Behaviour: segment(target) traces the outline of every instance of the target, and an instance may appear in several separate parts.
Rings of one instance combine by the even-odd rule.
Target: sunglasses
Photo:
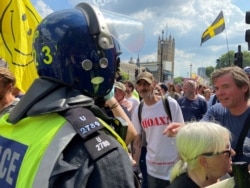
[[[246,69],[243,70],[248,74],[250,74],[250,68],[246,68]]]
[[[206,156],[211,157],[209,156],[214,156],[226,153],[228,156],[229,157],[231,157],[231,146],[229,146],[229,148],[220,152],[215,152],[217,153],[211,152],[201,154],[202,156]]]

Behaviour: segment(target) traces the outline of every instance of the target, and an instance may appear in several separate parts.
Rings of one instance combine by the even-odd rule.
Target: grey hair
[[[195,81],[191,80],[188,80],[184,83],[188,83],[192,88],[196,89],[197,87],[197,83]]]
[[[231,139],[231,134],[229,130],[222,126],[218,124],[211,122],[193,122],[189,123],[179,130],[176,136],[176,144],[180,159],[174,166],[171,173],[170,181],[173,181],[176,177],[185,172],[189,169],[191,170],[195,168],[199,167],[197,158],[204,153],[212,152],[214,153],[219,152],[225,149],[225,147],[228,143],[229,139]]]

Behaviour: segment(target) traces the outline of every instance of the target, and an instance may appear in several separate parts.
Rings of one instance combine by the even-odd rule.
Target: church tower
[[[169,80],[172,80],[174,76],[174,65],[175,47],[175,40],[171,35],[167,36],[167,33],[165,37],[164,34],[164,29],[161,36],[159,36],[158,41],[157,59],[158,69],[158,79],[161,83],[162,82]]]

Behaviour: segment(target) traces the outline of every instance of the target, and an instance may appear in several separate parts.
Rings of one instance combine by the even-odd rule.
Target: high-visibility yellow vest
[[[14,125],[7,122],[8,114],[5,114],[0,120],[0,143],[2,143],[0,146],[0,173],[1,171],[0,180],[0,184],[4,187],[14,187],[21,188],[38,187],[33,185],[36,176],[39,170],[39,167],[46,152],[54,141],[56,134],[60,134],[58,133],[67,131],[68,141],[72,138],[72,136],[76,134],[74,130],[70,126],[66,126],[69,130],[62,129],[63,125],[65,125],[66,120],[62,117],[54,112],[50,114],[42,115],[34,117],[28,117],[23,119]],[[46,180],[39,186],[46,187]],[[70,128],[71,128],[71,138],[69,138]],[[58,150],[56,155],[59,155]],[[55,153],[51,154],[49,155],[54,155]],[[61,147],[59,146],[53,146],[56,147]],[[46,173],[48,169],[44,172]],[[54,148],[55,151],[57,148]],[[49,159],[53,161],[53,159]]]
[[[0,187],[21,188],[40,188],[48,187],[49,177],[60,154],[63,150],[77,133],[72,126],[63,117],[56,113],[51,113],[32,117],[27,117],[21,120],[14,125],[7,122],[9,114],[5,114],[0,120]],[[112,132],[115,137],[126,150],[126,145],[122,139],[113,131],[109,127],[106,123],[99,119],[102,124]]]

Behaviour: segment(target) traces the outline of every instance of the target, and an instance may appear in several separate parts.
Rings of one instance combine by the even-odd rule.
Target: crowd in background
[[[120,61],[118,57],[120,52],[115,30],[112,26],[106,23],[98,9],[86,3],[80,3],[74,8],[56,12],[46,17],[37,27],[32,46],[34,51],[37,71],[39,78],[35,79],[30,88],[24,92],[16,87],[17,78],[8,69],[8,63],[0,59],[0,160],[2,170],[0,180],[2,187],[68,187],[79,187],[170,188],[197,188],[209,186],[234,175],[231,162],[239,162],[250,163],[250,136],[249,127],[250,117],[249,87],[250,67],[241,68],[237,66],[216,69],[211,75],[211,85],[204,85],[193,79],[189,79],[177,84],[170,81],[158,82],[150,72],[144,71],[139,73],[133,82],[129,80],[124,80],[119,71]]]
[[[194,122],[205,122],[196,125],[199,126],[216,126],[215,123],[217,123],[226,127],[222,132],[227,129],[230,131],[229,135],[232,133],[233,137],[229,136],[227,140],[225,142],[231,141],[235,150],[235,142],[241,137],[236,129],[238,128],[234,119],[230,124],[227,119],[225,124],[223,118],[224,116],[222,112],[220,116],[215,114],[214,119],[208,118],[211,111],[214,107],[211,109],[209,108],[218,103],[217,107],[221,108],[223,112],[235,113],[232,109],[236,106],[240,106],[240,101],[245,101],[243,107],[244,109],[248,109],[247,100],[244,95],[248,96],[249,88],[248,71],[249,67],[242,69],[238,67],[234,67],[230,73],[230,68],[225,68],[217,71],[211,76],[218,74],[213,81],[212,86],[203,85],[191,79],[186,81],[181,84],[167,83],[161,83],[154,80],[154,84],[147,76],[140,79],[140,75],[139,75],[133,88],[135,88],[134,92],[138,92],[140,97],[141,98],[134,97],[140,100],[145,105],[144,110],[146,115],[143,116],[143,109],[142,112],[142,122],[138,121],[138,110],[135,111],[131,114],[132,122],[136,128],[137,132],[141,138],[145,137],[143,141],[136,144],[141,146],[141,158],[136,160],[140,167],[143,177],[146,182],[142,182],[142,187],[163,187],[169,185],[171,179],[170,178],[170,172],[165,171],[165,177],[160,174],[161,170],[154,166],[157,162],[157,159],[153,159],[150,155],[155,156],[160,153],[157,150],[157,144],[152,147],[152,143],[164,144],[164,142],[157,133],[154,133],[155,130],[148,131],[147,123],[152,115],[154,116],[156,111],[158,117],[164,110],[158,106],[154,105],[159,103],[155,96],[161,96],[170,97],[176,101],[180,109],[177,113],[183,117],[184,122],[188,125]],[[238,155],[241,152],[236,152],[231,148],[231,144],[226,143],[224,147],[222,144],[222,152],[218,151],[212,153],[206,154],[206,149],[204,149],[204,156],[215,156],[213,155],[228,153],[228,154],[224,162],[228,165],[232,159],[234,161],[243,161],[247,162],[250,160]],[[228,172],[231,173],[232,169],[229,164],[229,168],[217,175],[205,174],[205,180],[197,180],[198,177],[192,177],[192,182],[189,187],[194,187],[193,181],[199,187],[213,184],[224,175]],[[229,75],[233,74],[233,80],[228,79],[221,83],[217,80],[225,75]],[[246,120],[246,116],[234,118],[235,115],[230,115],[235,119],[239,119],[241,128],[244,124]],[[182,187],[182,183],[187,179],[183,178],[172,185],[169,187]],[[243,92],[237,96],[237,91],[244,87],[248,88],[247,93]],[[196,163],[197,172],[202,169],[207,171],[207,167],[197,165]],[[246,138],[244,143],[248,143],[247,134],[248,130],[244,129],[246,132]],[[150,87],[152,87],[153,93],[151,96],[149,93]],[[170,141],[168,141],[163,145],[167,148]],[[190,172],[191,177],[192,169],[194,164],[190,163],[191,167]],[[228,88],[234,88],[229,95]],[[213,132],[212,131],[205,134],[211,134],[205,136],[212,136]],[[174,155],[176,152],[173,148],[170,152]],[[214,124],[204,123],[207,121],[215,122]],[[244,148],[247,156],[249,152],[247,148]],[[195,144],[189,149],[194,150]],[[181,122],[180,119],[171,122]],[[224,104],[226,101],[233,104]],[[210,141],[207,137],[205,141],[206,142]],[[246,110],[244,114],[247,114],[249,110]],[[164,160],[169,159],[165,155]],[[156,155],[147,154],[152,152]],[[154,121],[153,126],[157,126]],[[189,165],[189,161],[184,160]],[[217,86],[218,81],[221,85]],[[173,110],[174,106],[169,108]],[[240,113],[236,113],[237,117]],[[138,138],[134,141],[138,142]],[[223,151],[223,147],[227,148]],[[225,117],[229,116],[226,113]],[[149,136],[154,134],[154,137]],[[219,96],[221,100],[216,97]],[[136,103],[137,108],[139,104]],[[220,100],[223,102],[220,104]],[[218,136],[221,136],[221,132]],[[167,163],[172,163],[168,161]],[[203,172],[198,173],[202,174]]]
[[[171,184],[169,180],[173,181],[180,174],[176,172],[176,166],[173,176],[170,170],[178,160],[178,152],[183,149],[180,144],[175,147],[174,141],[167,137],[162,135],[164,129],[155,129],[157,125],[148,123],[151,117],[165,116],[165,111],[162,106],[166,105],[160,100],[163,96],[168,98],[168,101],[172,115],[165,121],[159,119],[165,126],[173,122],[185,123],[190,126],[192,122],[200,122],[210,107],[219,102],[216,98],[215,91],[217,88],[203,85],[193,80],[187,80],[181,84],[167,83],[163,83],[157,82],[150,73],[144,72],[138,76],[135,83],[128,80],[122,80],[114,82],[114,97],[135,127],[138,135],[132,142],[127,142],[133,161],[134,169],[136,169],[137,178],[141,181],[141,187],[145,188],[158,187],[167,187],[165,186],[175,187],[178,183]],[[17,104],[24,94],[15,86],[16,79],[6,67],[0,67],[1,87],[1,99],[0,101],[1,107],[0,111],[1,115],[10,111]],[[155,167],[159,159],[155,159],[155,153],[159,155],[159,151],[163,151],[162,148],[163,144],[168,150],[168,152],[163,152],[162,156],[164,160],[169,159],[165,164],[172,164],[168,167],[161,164]],[[106,113],[110,116],[114,116],[110,107],[106,106]],[[144,103],[141,113],[141,117],[139,117],[139,104]],[[229,157],[235,155],[234,150],[224,150],[230,152]],[[203,124],[204,128],[212,125],[215,129],[217,125],[212,124]],[[189,154],[192,159],[192,154],[187,149],[188,154],[180,157],[188,157]],[[179,183],[184,181],[185,177],[181,176],[181,179],[177,178]],[[207,185],[215,183],[215,179],[211,179]],[[187,159],[183,159],[187,164],[192,165]],[[201,126],[200,131],[202,131],[202,123],[194,126]],[[179,143],[187,141],[182,138]],[[216,176],[218,180],[223,174]],[[201,164],[197,170],[203,168]],[[194,182],[197,184],[204,185],[199,182]],[[190,173],[193,172],[191,167]],[[177,139],[181,139],[181,135]],[[227,170],[224,174],[231,170]],[[205,174],[207,179],[208,174]],[[192,146],[191,139],[190,146]],[[206,154],[209,156],[213,154]],[[168,155],[171,155],[170,159]]]

